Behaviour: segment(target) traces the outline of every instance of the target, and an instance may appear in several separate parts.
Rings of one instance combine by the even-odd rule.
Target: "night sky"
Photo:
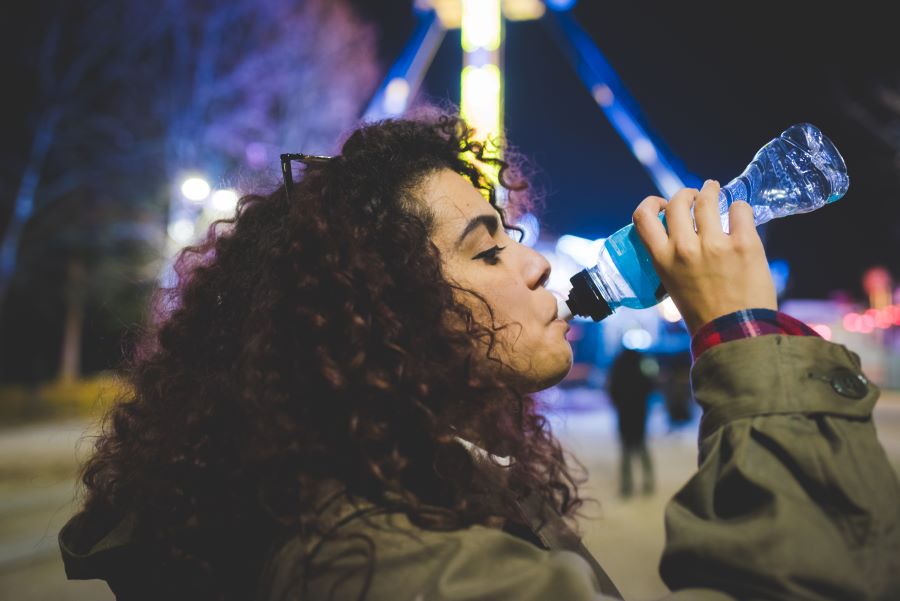
[[[643,121],[693,174],[725,183],[741,172],[759,147],[794,123],[812,122],[834,141],[847,162],[851,185],[844,199],[813,213],[777,220],[763,228],[770,259],[787,259],[792,271],[787,296],[821,299],[838,290],[862,299],[860,276],[866,268],[881,263],[900,278],[900,162],[895,162],[895,150],[867,132],[849,116],[840,99],[842,93],[868,107],[878,107],[873,94],[876,84],[897,84],[900,79],[900,38],[885,13],[864,3],[826,10],[823,3],[704,3],[592,2],[581,0],[573,14],[609,60],[642,111]],[[550,232],[602,237],[628,222],[637,202],[658,191],[608,123],[542,23],[528,22],[508,24],[505,55],[505,114],[508,139],[542,170],[535,183],[547,193],[541,221]],[[389,62],[400,50],[413,23],[402,1],[359,2],[368,16],[380,24],[382,59]],[[461,56],[458,32],[449,32],[426,79],[424,94],[433,99],[458,99]],[[894,118],[894,127],[900,126],[900,112]]]
[[[877,106],[873,91],[878,83],[892,84],[900,91],[900,36],[884,10],[868,3],[840,4],[840,10],[824,9],[825,3],[802,2],[704,3],[642,2],[601,2],[580,0],[573,14],[602,50],[641,109],[643,121],[693,174],[726,182],[741,172],[758,148],[791,124],[807,121],[817,125],[837,144],[848,164],[851,182],[848,194],[838,202],[814,213],[778,220],[763,228],[770,258],[787,259],[793,272],[787,296],[823,299],[836,289],[861,299],[860,274],[869,266],[884,264],[900,280],[900,163],[894,150],[863,129],[848,115],[839,98],[842,92],[865,106]],[[638,201],[658,191],[599,110],[541,22],[508,24],[505,57],[505,113],[508,138],[542,170],[533,183],[547,193],[542,219],[546,232],[603,237],[627,223]],[[30,66],[4,59],[6,76],[13,81],[2,120],[5,140],[2,186],[5,223],[17,174],[28,147],[25,119]],[[386,69],[400,51],[415,23],[409,0],[354,0],[354,4],[380,31],[380,57]],[[427,76],[423,92],[429,99],[459,101],[459,32],[449,32]],[[42,21],[32,18],[42,3],[14,6],[0,48],[7,59],[17,53],[17,39],[31,36]],[[893,117],[893,127],[900,133],[900,106]]]
[[[812,122],[834,141],[847,161],[851,182],[848,194],[836,203],[812,213],[774,221],[762,229],[770,258],[787,260],[792,276],[784,295],[789,298],[826,298],[837,291],[865,302],[859,279],[869,266],[884,265],[900,280],[900,102],[892,112],[878,108],[877,85],[891,86],[900,95],[900,38],[889,15],[867,3],[841,4],[839,12],[814,2],[750,3],[595,2],[580,0],[573,13],[608,59],[641,110],[642,121],[695,176],[726,182],[741,172],[760,146],[794,123]],[[541,22],[508,24],[505,54],[505,115],[508,139],[541,170],[533,182],[546,196],[542,217],[545,233],[604,237],[628,222],[635,206],[656,188],[599,110]],[[0,228],[5,227],[31,141],[32,96],[37,75],[33,63],[25,59],[44,34],[48,14],[62,4],[41,0],[10,5],[0,23],[0,63],[6,83],[0,120],[4,143],[0,150]],[[3,313],[15,330],[0,333],[0,340],[19,341],[0,348],[0,376],[45,377],[55,373],[64,311],[59,291],[22,288]],[[415,24],[410,0],[351,0],[380,33],[379,55],[385,71],[399,54]],[[461,57],[458,32],[449,32],[427,76],[422,94],[433,101],[458,101]],[[109,365],[118,358],[121,332],[99,319],[109,308],[97,306],[86,318],[84,367],[88,371]],[[884,133],[894,135],[895,149],[858,125],[841,102],[842,94],[878,115]]]

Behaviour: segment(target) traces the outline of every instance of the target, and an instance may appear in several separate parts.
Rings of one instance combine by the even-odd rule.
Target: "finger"
[[[717,181],[707,179],[695,200],[694,209],[694,217],[699,235],[704,238],[714,238],[720,236],[724,236],[719,211],[719,193],[720,187]]]
[[[700,192],[696,189],[692,188],[683,188],[674,195],[669,202],[666,208],[666,221],[669,237],[672,241],[685,240],[696,237],[693,225],[693,220],[690,212],[694,202],[695,196]]]
[[[729,208],[729,231],[731,237],[747,242],[754,242],[759,240],[759,236],[755,224],[753,209],[746,201],[734,201]]]
[[[667,208],[667,200],[657,196],[649,196],[639,204],[633,215],[633,223],[642,242],[654,258],[658,258],[665,252],[668,245],[668,235],[659,217],[659,213]]]

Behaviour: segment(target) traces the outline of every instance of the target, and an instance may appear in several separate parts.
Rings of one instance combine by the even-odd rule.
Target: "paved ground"
[[[77,465],[90,443],[79,442],[88,424],[82,421],[68,421],[0,430],[0,599],[20,601],[106,601],[114,598],[104,583],[99,581],[71,582],[66,580],[56,542],[58,531],[72,513],[75,505],[75,486]]]
[[[668,433],[660,409],[651,412],[649,428],[657,476],[657,494],[625,501],[617,499],[617,450],[614,431],[614,418],[603,400],[595,400],[595,393],[567,392],[573,405],[599,404],[594,410],[554,414],[552,421],[565,446],[585,464],[590,476],[583,492],[600,502],[585,508],[592,516],[582,521],[586,546],[595,554],[630,601],[651,600],[667,592],[655,571],[663,545],[663,509],[666,501],[691,474],[695,465],[696,426]],[[73,511],[75,467],[89,444],[77,444],[87,426],[84,422],[74,421],[0,430],[0,599],[22,601],[103,601],[113,599],[103,582],[66,582],[56,546],[57,531]],[[876,425],[896,471],[900,474],[900,393],[886,394],[876,411]]]

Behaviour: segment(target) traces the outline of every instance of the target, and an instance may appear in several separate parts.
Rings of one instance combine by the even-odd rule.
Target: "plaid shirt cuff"
[[[770,334],[779,334],[809,336],[820,336],[817,332],[804,323],[784,313],[769,309],[745,309],[717,318],[701,327],[693,336],[691,344],[691,354],[695,361],[703,352],[718,344],[743,338],[760,336]]]

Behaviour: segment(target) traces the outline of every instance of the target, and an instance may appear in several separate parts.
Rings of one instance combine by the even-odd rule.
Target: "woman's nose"
[[[529,259],[528,285],[530,289],[536,289],[545,286],[549,278],[551,271],[551,266],[548,260],[543,255],[536,251],[529,248],[528,250],[532,255]]]

